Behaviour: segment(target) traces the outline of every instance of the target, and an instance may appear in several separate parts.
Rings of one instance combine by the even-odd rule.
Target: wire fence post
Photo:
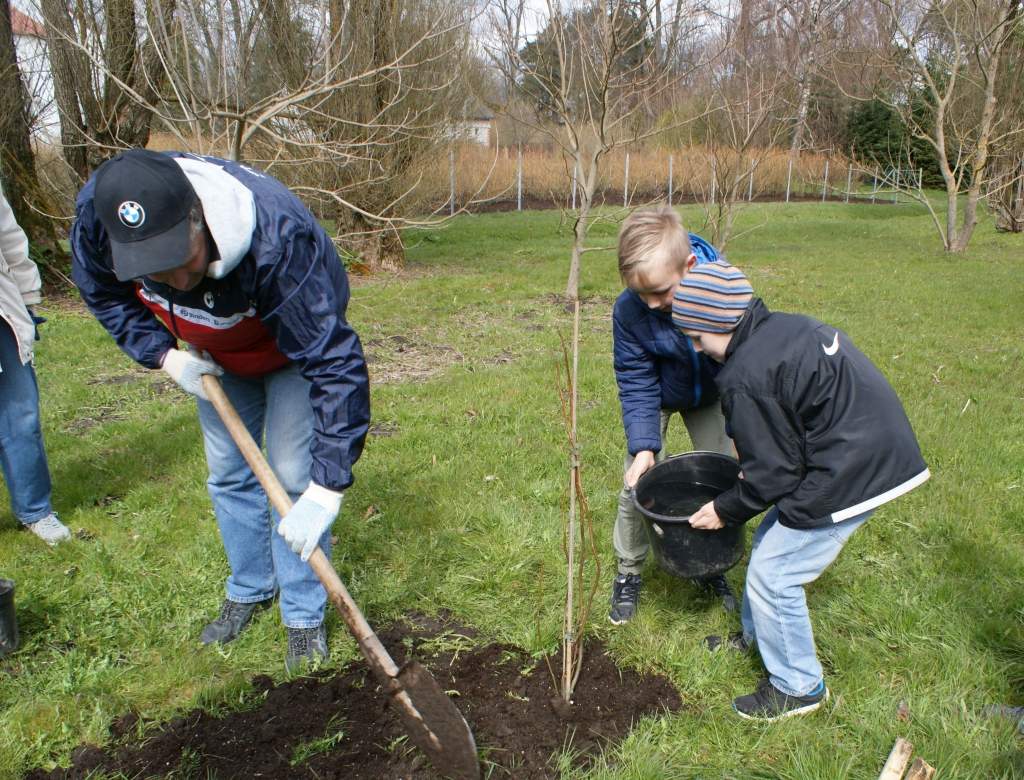
[[[751,167],[749,175],[748,188],[748,202],[752,201],[754,179],[754,175],[756,167],[756,161],[753,161]]]
[[[453,145],[450,149],[450,216],[454,216],[455,212],[456,192],[455,152]]]
[[[793,161],[790,157],[788,166],[787,179],[785,201],[787,204],[790,200],[791,182],[792,175]]]
[[[894,205],[898,203],[898,198],[900,182],[900,168],[895,168],[894,184],[893,203]]]
[[[713,157],[711,161],[711,179],[710,200],[710,204],[714,205],[716,201],[717,189],[717,160]]]
[[[848,169],[847,185],[846,186],[845,201],[848,205],[849,202],[852,183],[852,163],[850,163]]]
[[[523,160],[522,145],[521,142],[518,146],[517,161],[517,211],[522,211],[522,190],[523,168]]]
[[[629,180],[630,158],[628,150],[625,154],[624,175],[624,186],[623,203],[624,207],[628,207]]]
[[[829,166],[829,161],[830,160],[826,159],[824,171],[823,183],[822,192],[822,203],[826,202],[828,188]]]
[[[923,176],[923,168],[918,168],[917,185],[917,189],[919,192],[922,190]]]
[[[576,210],[576,196],[578,177],[578,171],[579,167],[578,160],[574,160],[574,164],[571,183],[571,210]]]
[[[673,155],[670,154],[668,164],[668,187],[667,198],[668,204],[671,208],[672,203],[673,187]]]

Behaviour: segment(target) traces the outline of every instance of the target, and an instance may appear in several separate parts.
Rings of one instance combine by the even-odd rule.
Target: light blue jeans
[[[817,658],[804,586],[813,581],[835,560],[850,537],[872,514],[873,510],[841,522],[818,528],[797,530],[778,524],[778,510],[773,506],[753,535],[751,557],[747,572],[741,614],[743,634],[748,643],[756,643],[771,682],[777,689],[789,695],[802,696],[814,690],[823,679],[823,670]]]
[[[197,399],[209,473],[208,487],[231,572],[226,584],[226,597],[234,602],[249,603],[263,601],[280,592],[280,610],[285,627],[310,628],[322,624],[327,594],[309,565],[293,552],[276,530],[279,515],[269,507],[265,493],[211,403]],[[309,384],[295,364],[261,378],[244,378],[226,373],[221,379],[224,390],[257,443],[265,438],[266,458],[294,503],[310,482],[310,445],[313,427],[313,414],[309,396]],[[329,529],[320,539],[319,547],[331,558]]]
[[[9,493],[13,513],[23,524],[32,524],[51,514],[51,482],[41,429],[38,387],[32,364],[22,364],[13,330],[4,319],[0,318],[0,465]]]

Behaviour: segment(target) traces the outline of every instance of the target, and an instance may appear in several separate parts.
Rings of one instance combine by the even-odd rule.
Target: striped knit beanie
[[[737,268],[721,261],[697,264],[684,275],[675,292],[672,310],[673,323],[680,329],[714,333],[728,333],[735,329],[753,297],[753,290],[746,276]]]

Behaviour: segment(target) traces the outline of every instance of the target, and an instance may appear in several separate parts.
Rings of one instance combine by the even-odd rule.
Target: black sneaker
[[[205,645],[215,643],[226,644],[236,639],[247,626],[257,610],[268,608],[274,599],[269,599],[261,602],[243,603],[225,599],[222,605],[219,617],[205,626],[200,637],[201,643]]]
[[[763,679],[753,693],[733,699],[733,708],[739,716],[745,719],[766,722],[772,722],[793,716],[806,714],[817,710],[829,697],[829,691],[822,680],[816,691],[804,696],[791,696],[780,691],[772,685],[768,679]]]
[[[748,652],[752,646],[746,640],[741,632],[731,632],[725,639],[720,635],[709,635],[704,638],[705,647],[710,651],[715,651],[722,648],[738,652]]]
[[[639,595],[642,584],[641,576],[637,574],[618,574],[613,583],[613,587],[611,599],[611,609],[609,615],[610,622],[615,625],[621,625],[626,623],[635,616]]]
[[[315,666],[329,657],[325,626],[323,624],[314,628],[287,628],[288,640],[288,645],[285,663],[286,670],[290,675],[299,672],[304,665]]]
[[[697,578],[693,580],[697,586],[708,590],[722,599],[722,606],[728,612],[735,612],[737,609],[737,599],[724,575],[717,575],[706,579]]]

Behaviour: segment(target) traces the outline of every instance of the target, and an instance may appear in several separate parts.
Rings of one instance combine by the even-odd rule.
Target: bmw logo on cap
[[[138,228],[144,223],[146,215],[144,209],[138,202],[129,200],[122,202],[118,208],[117,212],[120,222],[129,228]]]

